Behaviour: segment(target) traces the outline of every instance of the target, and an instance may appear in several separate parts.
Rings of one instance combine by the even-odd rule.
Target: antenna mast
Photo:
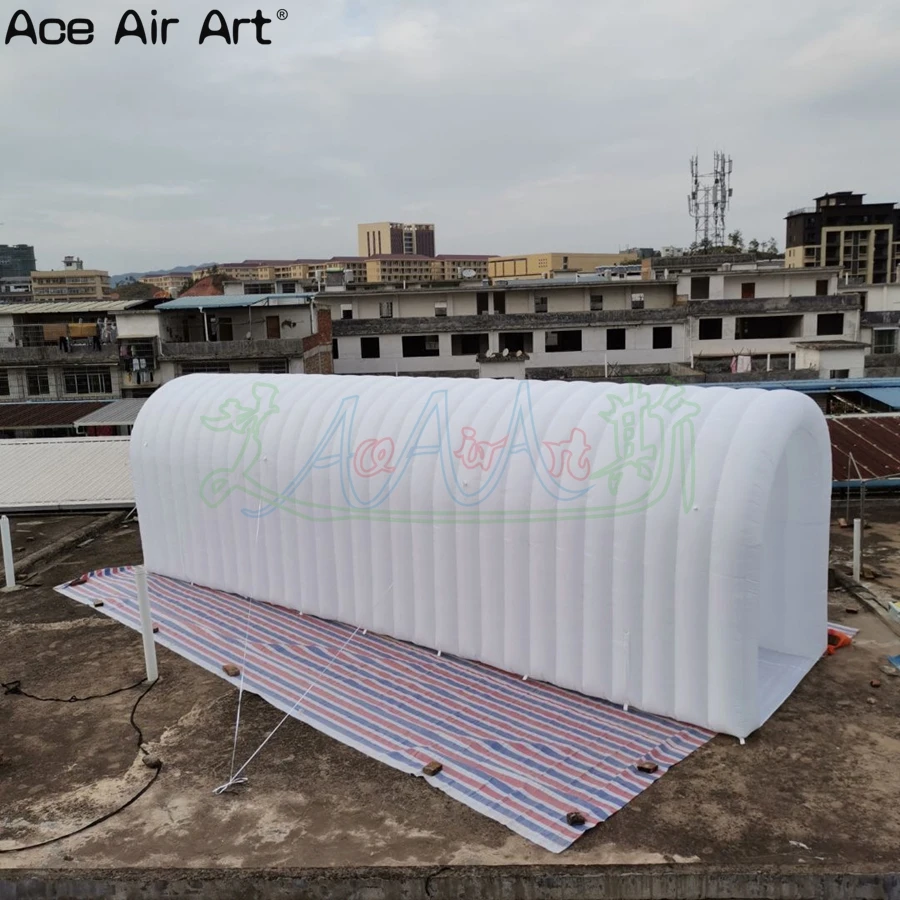
[[[699,252],[710,252],[711,248],[724,246],[726,239],[726,212],[729,208],[733,190],[731,186],[731,176],[733,169],[733,159],[721,151],[715,151],[713,172],[701,174],[699,170],[699,158],[695,155],[690,159],[691,182],[691,191],[688,197],[689,214],[695,221],[695,243]]]

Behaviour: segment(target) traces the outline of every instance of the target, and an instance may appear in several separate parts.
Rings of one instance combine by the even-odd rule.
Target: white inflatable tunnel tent
[[[362,627],[577,691],[743,738],[767,720],[822,654],[827,644],[826,596],[831,463],[827,423],[813,400],[793,391],[551,382],[358,376],[197,374],[167,382],[144,404],[132,436],[132,468],[146,566],[149,570]]]

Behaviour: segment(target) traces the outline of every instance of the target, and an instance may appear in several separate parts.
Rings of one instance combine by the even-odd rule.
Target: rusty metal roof
[[[47,402],[0,403],[0,431],[7,430],[38,428],[51,428],[72,426],[76,420],[106,406],[108,402],[90,402],[56,401]]]
[[[881,479],[900,474],[900,414],[876,414],[872,415],[852,415],[827,418],[831,438],[832,448],[833,480],[842,483],[873,479]],[[850,463],[848,477],[848,462],[851,453],[860,472]]]

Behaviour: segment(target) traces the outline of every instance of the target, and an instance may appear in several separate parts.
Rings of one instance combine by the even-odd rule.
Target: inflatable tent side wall
[[[825,419],[813,401],[794,392],[605,384],[354,376],[191,375],[163,385],[145,404],[132,435],[132,465],[146,565],[155,572],[346,622],[566,687],[741,737],[755,730],[785,699],[826,647],[826,589],[831,465]]]

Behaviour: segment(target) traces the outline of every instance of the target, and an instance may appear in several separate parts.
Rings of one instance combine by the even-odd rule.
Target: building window
[[[229,317],[218,317],[218,339],[221,341],[231,341],[234,339],[233,332],[233,320]]]
[[[334,360],[340,359],[339,358],[338,340],[335,337],[332,341],[332,356]]]
[[[505,301],[506,297],[505,292],[494,292],[493,297],[493,305],[494,313],[502,315],[506,313],[506,306]]]
[[[185,375],[203,373],[230,373],[230,363],[221,363],[202,361],[181,363],[181,374]]]
[[[469,334],[453,335],[451,339],[451,353],[455,356],[470,356],[487,354],[488,346],[488,335],[486,334]]]
[[[603,311],[603,294],[592,294],[590,297],[590,311]]]
[[[478,292],[476,295],[476,312],[478,315],[487,314],[489,309],[488,294],[487,292]]]
[[[672,346],[672,326],[658,326],[653,328],[653,349],[670,349]]]
[[[579,330],[567,330],[565,331],[550,331],[546,332],[545,345],[546,352],[550,353],[555,352],[578,352],[582,350],[582,332]]]
[[[8,370],[4,369],[0,369],[0,396],[9,396],[10,392],[9,377]]]
[[[755,298],[755,294],[756,282],[747,282],[741,284],[741,299],[751,299]]]
[[[829,283],[828,279],[818,279],[816,282],[815,296],[827,296],[829,292]]]
[[[533,332],[501,332],[499,335],[499,349],[501,353],[506,349],[510,354],[514,354],[520,351],[524,353],[533,353]]]
[[[261,374],[288,374],[288,361],[283,359],[274,359],[270,360],[263,360],[258,363],[258,372]]]
[[[534,313],[548,313],[548,298],[544,296],[542,297],[536,297],[534,301]]]
[[[710,293],[710,280],[709,276],[696,276],[691,278],[690,287],[690,298],[693,300],[702,300],[709,299]]]
[[[723,322],[722,318],[699,319],[698,336],[700,340],[718,340],[722,338],[723,326]]]
[[[439,302],[434,304],[434,315],[437,317],[447,317],[447,302]]]
[[[50,394],[49,381],[49,375],[47,369],[37,370],[27,371],[26,376],[26,388],[28,396],[41,396]]]
[[[897,329],[876,329],[873,333],[873,343],[872,352],[879,355],[896,353],[897,337]],[[2,393],[2,381],[0,381],[0,393]]]
[[[606,350],[626,350],[626,330],[623,328],[615,328],[606,330]]]
[[[796,338],[802,336],[803,322],[803,316],[781,315],[774,315],[770,316],[740,317],[735,319],[735,340],[769,339],[780,338]]]
[[[379,318],[393,318],[393,302],[389,301],[383,301],[379,303]]]
[[[378,336],[372,337],[362,337],[360,340],[361,358],[366,359],[375,359],[380,358],[380,340]]]
[[[403,357],[434,357],[439,355],[439,341],[437,335],[411,335],[402,337],[402,353]]]
[[[64,393],[69,394],[112,394],[111,374],[109,369],[80,369],[68,368],[63,370]]]
[[[644,296],[643,292],[638,294],[633,294],[631,297],[631,308],[635,310],[640,310],[644,309]]]
[[[847,369],[840,370],[830,370],[829,377],[832,379],[849,379],[850,375],[850,371]]]
[[[352,319],[353,317],[352,304],[341,304],[341,319]]]
[[[817,336],[843,335],[844,317],[843,313],[826,313],[817,315]]]

